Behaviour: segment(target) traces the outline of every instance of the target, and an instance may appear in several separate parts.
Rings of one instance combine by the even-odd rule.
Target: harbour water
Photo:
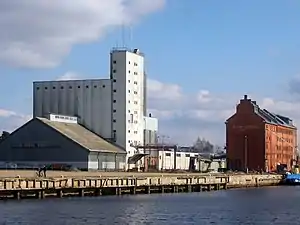
[[[255,224],[268,225],[272,224],[293,225],[300,224],[299,207],[300,209],[300,187],[290,186],[292,187],[284,186],[280,187],[255,188],[247,189],[236,189],[219,191],[196,193],[168,194],[139,195],[133,196],[119,196],[72,198],[36,200],[6,201],[0,202],[0,224],[11,225],[81,225],[85,224],[92,225],[108,225],[112,224],[129,225],[144,225],[142,224],[165,225],[198,224],[203,225],[210,224],[231,225],[244,224]]]

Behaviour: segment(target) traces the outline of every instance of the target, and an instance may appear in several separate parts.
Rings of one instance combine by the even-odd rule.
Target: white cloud
[[[122,24],[134,24],[145,15],[152,13],[162,8],[165,4],[165,0],[83,0],[65,0],[39,1],[41,0],[21,1],[5,1],[0,1],[0,31],[0,50],[0,62],[5,63],[10,66],[39,68],[52,67],[56,66],[70,51],[73,45],[83,43],[95,41],[104,36],[106,32],[113,28]]]
[[[221,145],[225,144],[225,126],[224,122],[232,115],[235,113],[236,106],[244,93],[237,95],[220,94],[218,95],[211,93],[207,90],[201,90],[197,93],[191,94],[186,94],[182,88],[175,84],[165,84],[158,81],[150,81],[148,90],[148,107],[153,116],[159,118],[160,132],[169,136],[170,136],[170,141],[182,144],[188,144],[194,141],[199,136],[204,137],[212,141]],[[288,116],[293,119],[294,123],[300,125],[300,101],[292,100],[276,100],[272,98],[266,97],[253,96],[253,100],[257,101],[261,108],[265,108],[272,112]],[[166,93],[170,93],[170,96],[178,96],[176,97],[166,97]],[[151,87],[151,85],[155,85],[155,87]]]
[[[73,80],[80,79],[80,75],[78,73],[72,72],[68,72],[58,78],[57,80]]]
[[[26,122],[30,120],[33,117],[30,115],[25,115],[21,113],[20,113],[5,109],[0,109],[0,134],[1,136],[1,132],[5,130],[6,131],[11,132],[13,131],[22,125]]]

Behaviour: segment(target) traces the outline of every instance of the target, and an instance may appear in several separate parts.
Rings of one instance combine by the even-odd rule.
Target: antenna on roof
[[[122,23],[121,32],[122,42],[122,46],[124,49],[125,45],[125,26],[123,21]]]

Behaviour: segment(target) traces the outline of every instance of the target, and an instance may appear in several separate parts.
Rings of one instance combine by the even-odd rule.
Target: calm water
[[[133,225],[152,224],[156,225],[171,224],[198,224],[202,225],[211,224],[231,225],[240,224],[263,224],[268,225],[272,224],[293,225],[300,224],[300,187],[274,187],[270,188],[229,190],[225,191],[186,194],[144,195],[117,197],[113,196],[109,197],[96,197],[60,199],[32,200],[0,202],[0,224],[6,225],[19,224],[46,225],[97,225],[104,225],[117,224],[124,225],[128,224]]]

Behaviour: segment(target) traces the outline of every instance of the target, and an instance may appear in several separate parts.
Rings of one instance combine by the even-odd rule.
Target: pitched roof
[[[254,106],[254,110],[257,115],[261,117],[264,121],[271,124],[283,126],[295,129],[296,128],[293,124],[291,119],[287,117],[273,113],[272,113],[265,109],[261,109],[255,102],[251,101],[252,105]]]
[[[39,118],[39,117],[35,119],[37,119],[48,126],[49,126],[70,139],[89,150],[90,151],[95,151],[113,153],[121,153],[126,154],[125,150],[111,143],[90,131],[84,127],[76,123],[69,123],[53,121],[43,118]]]

